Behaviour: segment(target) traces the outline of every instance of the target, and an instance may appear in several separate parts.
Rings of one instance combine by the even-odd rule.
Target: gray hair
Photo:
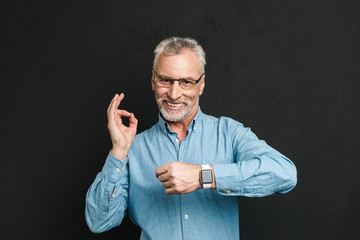
[[[153,69],[155,69],[158,59],[161,53],[163,52],[167,55],[176,55],[180,53],[180,52],[183,48],[187,48],[193,51],[198,57],[200,64],[200,70],[203,74],[205,72],[205,68],[206,62],[205,57],[205,53],[203,49],[198,43],[197,41],[191,38],[174,37],[170,37],[165,39],[158,44],[154,51],[155,55],[153,63]]]

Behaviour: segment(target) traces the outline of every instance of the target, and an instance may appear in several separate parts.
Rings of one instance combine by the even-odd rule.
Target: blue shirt
[[[238,207],[240,196],[255,197],[267,196],[276,193],[284,194],[295,187],[297,180],[297,175],[295,166],[289,159],[268,145],[240,123],[230,118],[224,117],[216,118],[202,113],[199,107],[198,113],[189,126],[187,137],[180,143],[176,133],[172,132],[167,122],[160,116],[157,124],[136,136],[126,159],[120,160],[109,154],[101,172],[97,175],[95,180],[88,190],[86,198],[86,220],[91,232],[102,232],[119,225],[127,212],[130,219],[142,229],[141,239],[170,239],[174,240],[203,239],[239,239],[239,220]],[[191,193],[182,195],[166,195],[165,189],[155,175],[155,168],[173,161],[180,161],[199,165],[208,164],[213,165],[217,189],[199,189]]]

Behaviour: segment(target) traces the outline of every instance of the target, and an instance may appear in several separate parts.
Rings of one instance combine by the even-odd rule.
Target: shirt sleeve
[[[128,202],[128,158],[121,160],[113,156],[110,151],[101,172],[97,174],[96,178],[88,190],[86,197],[85,216],[87,224],[90,230],[95,233],[98,233],[106,231],[120,224],[126,214]]]
[[[286,157],[279,152],[268,145],[263,140],[259,140],[257,136],[249,128],[245,128],[239,122],[235,129],[232,139],[234,163],[224,164],[213,164],[217,190],[220,195],[235,196],[260,197],[275,194],[285,194],[294,188],[297,182],[297,173],[295,165]]]

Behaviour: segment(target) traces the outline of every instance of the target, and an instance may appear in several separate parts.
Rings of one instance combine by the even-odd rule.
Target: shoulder
[[[216,126],[220,127],[220,128],[228,130],[241,129],[245,129],[244,125],[240,122],[232,118],[225,116],[223,116],[217,117],[205,114],[203,114],[203,118],[202,118],[204,126],[209,126],[211,125],[215,127]]]
[[[216,117],[204,114],[202,126],[205,131],[208,132],[216,133],[219,137],[227,139],[231,141],[235,145],[242,141],[247,141],[251,139],[256,139],[256,136],[254,135],[249,127],[245,127],[244,124],[230,117],[224,116]]]

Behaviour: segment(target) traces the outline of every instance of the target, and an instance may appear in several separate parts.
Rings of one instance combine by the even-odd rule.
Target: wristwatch
[[[200,181],[204,189],[210,189],[213,182],[213,174],[212,170],[209,165],[201,165],[202,168],[200,172]]]

